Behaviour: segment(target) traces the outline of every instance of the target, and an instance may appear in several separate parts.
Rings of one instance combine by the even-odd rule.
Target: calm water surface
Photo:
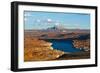
[[[48,41],[52,43],[52,47],[55,49],[60,50],[66,52],[77,52],[82,51],[80,49],[76,49],[73,45],[73,41],[71,40],[66,39],[68,40],[63,39],[65,40],[50,40]]]

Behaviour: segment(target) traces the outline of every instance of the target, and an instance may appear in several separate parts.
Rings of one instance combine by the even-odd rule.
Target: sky
[[[67,13],[61,12],[47,12],[33,11],[24,11],[24,26],[26,30],[29,29],[45,29],[50,28],[55,26],[64,27],[66,29],[90,29],[90,14],[86,14],[74,13],[69,13],[65,12]]]

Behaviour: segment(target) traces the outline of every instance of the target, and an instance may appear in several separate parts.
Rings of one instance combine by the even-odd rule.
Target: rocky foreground
[[[52,43],[46,42],[42,40],[29,38],[25,38],[24,44],[25,42],[24,46],[25,44],[24,49],[24,61],[39,61],[52,60],[56,59],[63,55],[65,53],[63,51],[55,50],[51,47]]]
[[[47,42],[43,40],[40,40],[36,38],[32,39],[34,38],[27,37],[29,38],[25,38],[24,41],[24,60],[25,62],[30,61],[41,61],[56,60],[61,60],[76,59],[83,59],[90,58],[90,40],[89,39],[85,40],[73,40],[73,44],[75,48],[82,50],[83,48],[83,51],[82,52],[70,53],[66,53],[62,51],[58,50],[56,50],[51,47],[52,43]]]

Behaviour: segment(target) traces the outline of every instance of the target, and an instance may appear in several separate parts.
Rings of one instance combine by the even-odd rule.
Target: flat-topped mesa
[[[79,48],[81,51],[83,49],[85,51],[89,51],[90,49],[90,39],[86,39],[88,40],[73,40],[73,44],[75,48]]]

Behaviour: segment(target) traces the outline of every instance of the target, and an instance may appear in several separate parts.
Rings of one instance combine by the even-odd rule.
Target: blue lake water
[[[55,49],[60,50],[66,52],[80,52],[81,50],[80,49],[76,49],[73,45],[73,41],[71,40],[67,40],[63,39],[65,40],[50,40],[48,41],[52,43],[52,47]]]
[[[47,40],[47,41],[52,43],[52,47],[55,49],[60,50],[66,52],[76,52],[85,51],[82,49],[81,51],[79,48],[75,48],[73,44],[73,40],[72,42],[73,39],[51,39]],[[90,38],[90,34],[86,35],[82,35],[76,38],[77,39],[81,40],[85,40]]]

